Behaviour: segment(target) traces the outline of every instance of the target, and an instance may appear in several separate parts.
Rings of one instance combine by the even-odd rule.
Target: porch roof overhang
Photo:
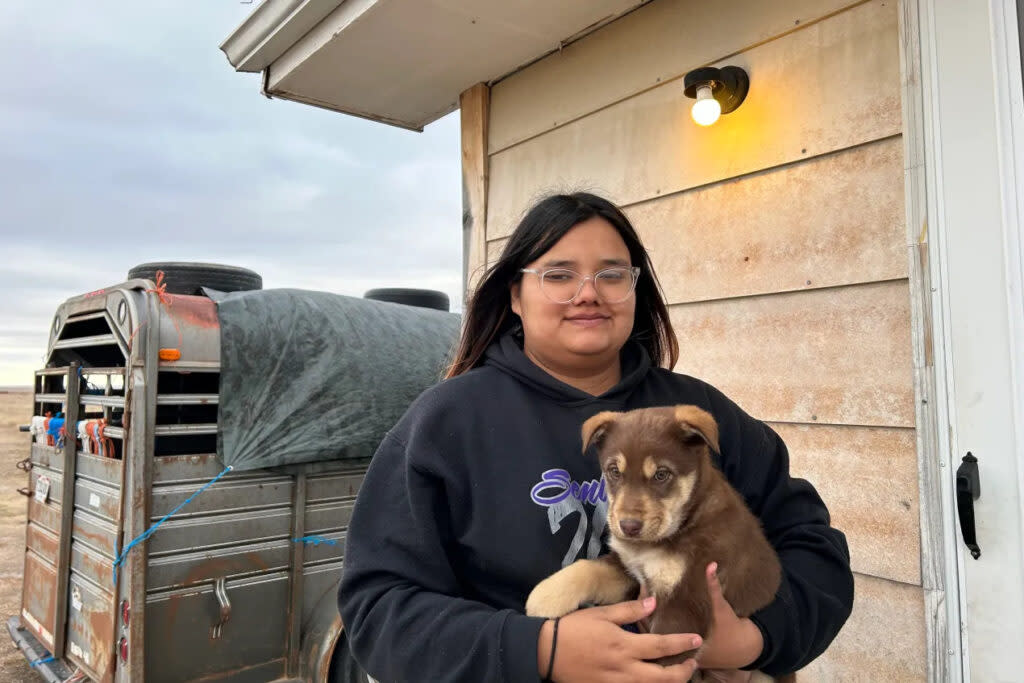
[[[220,46],[236,71],[263,72],[263,92],[269,96],[293,100],[410,129],[417,130],[457,108],[460,94],[478,82],[492,83],[630,11],[648,0],[396,0],[265,0]]]

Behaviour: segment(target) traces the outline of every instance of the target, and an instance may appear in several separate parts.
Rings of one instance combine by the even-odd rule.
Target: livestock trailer
[[[322,344],[315,357],[300,357],[307,347],[289,347],[260,319],[236,345],[243,363],[230,383],[222,359],[224,329],[217,308],[230,296],[284,297],[290,307],[314,295],[295,292],[205,292],[182,286],[181,272],[168,271],[167,280],[141,277],[66,300],[55,314],[44,368],[35,373],[32,451],[22,466],[29,470],[23,596],[20,614],[8,619],[9,634],[45,680],[142,681],[325,681],[341,628],[336,601],[346,526],[379,430],[363,436],[359,447],[337,443],[345,426],[319,424],[324,411],[312,400],[308,412],[301,392],[329,372],[316,364],[342,365]],[[439,377],[447,346],[454,340],[458,315],[318,293],[319,301],[341,302],[345,315],[370,320],[368,343],[391,346],[391,370],[403,371],[404,393],[384,419],[392,419],[403,401]],[[235,435],[258,434],[250,444],[257,465],[302,439],[294,434],[323,431],[328,457],[271,466],[225,466],[218,455],[234,418],[224,412],[229,394],[248,426]],[[388,317],[398,326],[425,321],[440,331],[428,374],[408,373],[407,356],[425,349],[417,334],[392,335],[418,345],[403,359],[392,344],[372,339],[372,327]],[[245,270],[201,267],[197,271],[214,289],[247,289],[259,278]],[[343,419],[355,420],[360,409],[380,410],[380,396],[361,394]],[[272,379],[264,359],[287,369],[286,354],[294,367]],[[439,306],[435,293],[404,293]],[[238,311],[242,322],[253,316],[252,301]],[[378,298],[403,301],[402,292],[383,291]],[[337,332],[314,315],[311,324]],[[287,335],[295,336],[295,320],[289,318]],[[261,404],[248,391],[270,395]],[[279,411],[291,399],[290,417]],[[195,281],[195,266],[184,277]]]

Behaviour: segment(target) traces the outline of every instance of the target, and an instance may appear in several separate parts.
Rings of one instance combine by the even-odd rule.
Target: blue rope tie
[[[293,539],[293,542],[299,543],[300,542],[308,545],[310,544],[317,546],[321,544],[336,545],[338,540],[330,539],[317,535],[312,535]]]
[[[30,665],[33,669],[39,665],[49,663],[55,661],[55,657],[51,655],[44,658],[40,658],[35,660],[30,663]]]
[[[158,521],[141,534],[128,543],[123,550],[113,562],[113,582],[116,587],[117,581],[117,569],[123,562],[132,548],[148,539],[157,529],[162,524],[184,507],[196,497],[212,485],[227,473],[233,470],[233,466],[229,465],[222,471]]]

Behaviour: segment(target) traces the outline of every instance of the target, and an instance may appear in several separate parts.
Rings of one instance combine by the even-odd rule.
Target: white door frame
[[[1024,214],[1024,138],[1024,103],[1016,6],[1012,0],[903,0],[906,93],[904,108],[917,102],[922,110],[905,112],[908,156],[908,221],[922,220],[921,243],[928,247],[921,277],[931,291],[923,293],[919,321],[931,334],[934,356],[932,396],[927,395],[928,378],[918,379],[918,397],[933,407],[919,413],[919,430],[928,426],[936,438],[921,454],[922,502],[922,569],[928,625],[930,680],[1016,681],[1024,667],[1024,590],[1019,572],[1024,558],[1024,303],[1022,219]],[[975,507],[981,558],[976,561],[964,552],[955,509],[955,470],[967,450],[979,457],[982,495]],[[915,182],[914,163],[921,163],[922,182]],[[909,41],[906,28],[918,28]],[[929,481],[939,482],[937,489],[928,490]]]

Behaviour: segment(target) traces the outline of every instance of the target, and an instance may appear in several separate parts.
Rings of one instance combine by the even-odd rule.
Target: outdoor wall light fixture
[[[698,125],[709,126],[716,122],[721,114],[727,114],[733,111],[744,101],[749,88],[749,79],[747,74],[741,67],[727,66],[722,68],[704,67],[691,71],[684,76],[684,93],[687,97],[696,99],[691,111],[692,117]]]

